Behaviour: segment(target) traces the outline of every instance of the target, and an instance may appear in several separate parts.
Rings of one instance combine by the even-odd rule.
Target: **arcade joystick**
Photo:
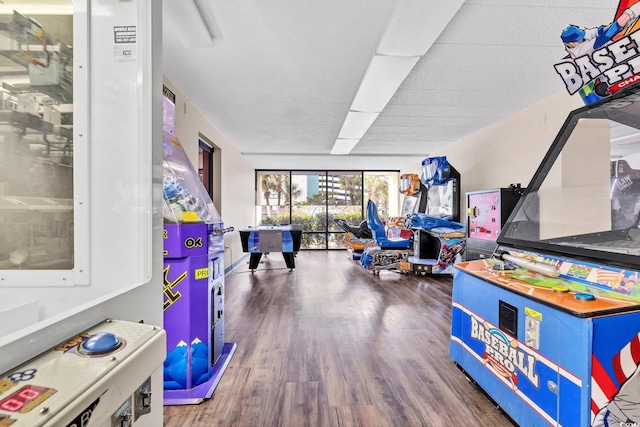
[[[78,351],[82,354],[91,356],[108,354],[121,347],[122,343],[122,340],[112,333],[106,332],[98,332],[82,342],[82,343],[78,345]]]
[[[514,264],[526,269],[532,271],[551,277],[559,277],[559,271],[557,267],[552,265],[542,263],[529,259],[511,255],[505,253],[501,255],[502,259],[509,261]]]

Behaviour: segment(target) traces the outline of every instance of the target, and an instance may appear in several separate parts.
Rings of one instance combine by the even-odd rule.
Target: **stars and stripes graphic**
[[[639,333],[613,357],[612,364],[615,376],[611,377],[596,356],[592,354],[592,372],[591,383],[592,387],[591,398],[591,406],[592,420],[598,412],[598,411],[609,403],[618,391],[620,387],[634,372],[637,366],[640,362],[640,333]]]
[[[620,284],[625,275],[625,270],[614,270],[599,269],[596,274],[596,282],[602,284],[614,287]]]

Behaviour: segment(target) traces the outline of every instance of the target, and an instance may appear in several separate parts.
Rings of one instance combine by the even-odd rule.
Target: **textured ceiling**
[[[467,0],[405,80],[388,104],[350,155],[333,156],[329,154],[369,63],[394,12],[397,0],[238,0],[230,1],[198,0],[198,4],[208,17],[215,39],[209,43],[191,0],[164,0],[164,75],[204,114],[218,127],[256,169],[298,168],[307,169],[399,169],[419,161],[438,148],[462,138],[565,88],[552,66],[565,55],[559,34],[566,25],[595,26],[612,22],[618,4],[618,0]]]

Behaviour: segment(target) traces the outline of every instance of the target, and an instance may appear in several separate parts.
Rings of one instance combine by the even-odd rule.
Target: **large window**
[[[363,185],[362,173],[358,172],[329,172],[327,175],[328,197],[328,212],[331,217],[331,221],[329,227],[328,243],[329,249],[339,249],[344,248],[342,229],[332,220],[341,219],[349,224],[357,226],[363,219],[363,195],[362,191]]]
[[[347,247],[343,244],[344,231],[333,221],[340,218],[350,225],[357,226],[365,219],[364,209],[368,200],[373,200],[378,207],[381,217],[396,216],[398,212],[398,171],[375,172],[351,171],[282,171],[256,171],[256,215],[257,225],[278,224],[302,224],[304,228],[302,249],[343,249]]]
[[[291,205],[291,223],[303,224],[304,228],[303,235],[303,243],[302,247],[308,249],[325,249],[327,242],[328,219],[327,214],[327,192],[328,188],[325,172],[299,172],[293,171],[291,174],[291,198],[293,202]]]
[[[259,224],[289,224],[290,212],[290,199],[289,195],[290,191],[290,176],[289,172],[285,173],[275,172],[256,173],[256,206],[257,210],[256,215]]]

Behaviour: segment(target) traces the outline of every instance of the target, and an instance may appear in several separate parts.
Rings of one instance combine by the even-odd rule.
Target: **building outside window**
[[[372,200],[376,203],[380,216],[384,218],[398,215],[398,171],[286,171],[256,171],[256,213],[257,225],[280,224],[300,224],[304,226],[302,249],[343,249],[347,247],[342,242],[344,231],[334,223],[334,219],[342,219],[351,225],[356,226],[365,219],[364,213],[367,200]]]

